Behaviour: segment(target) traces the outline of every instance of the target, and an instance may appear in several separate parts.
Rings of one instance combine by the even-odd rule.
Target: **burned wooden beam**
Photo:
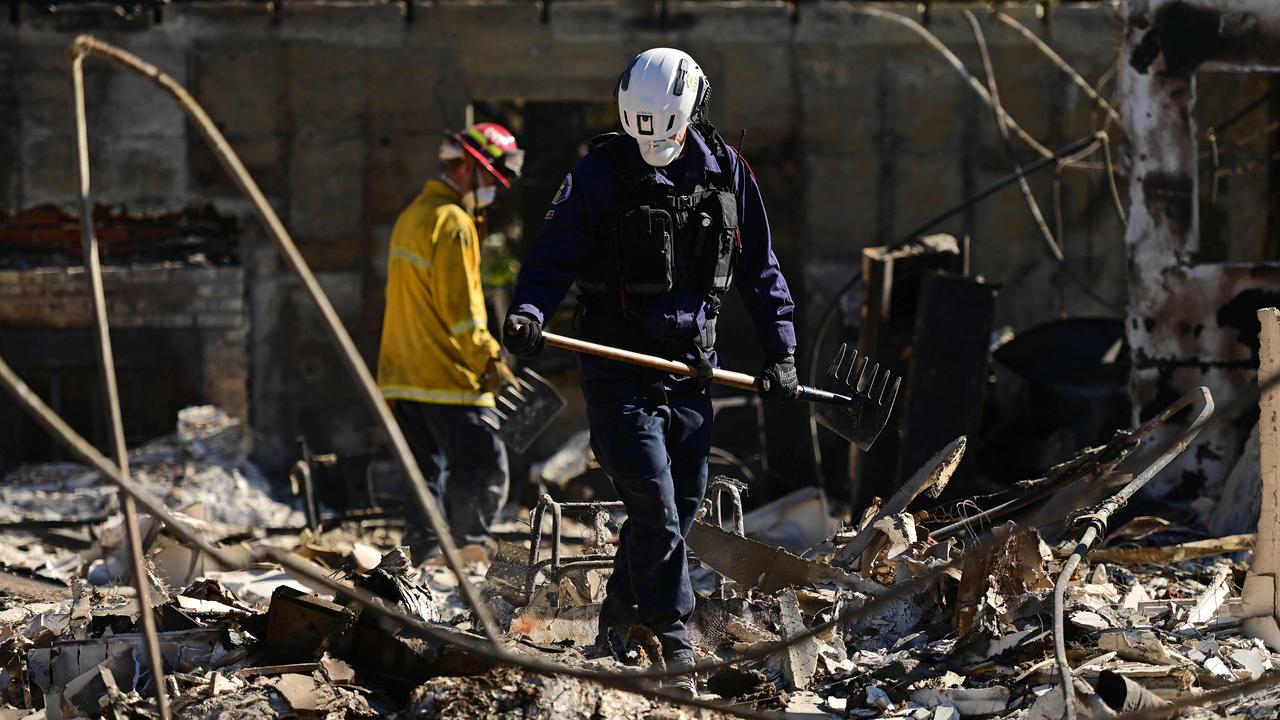
[[[1248,637],[1260,638],[1273,650],[1280,650],[1280,583],[1277,579],[1280,574],[1280,447],[1280,389],[1270,388],[1262,391],[1259,402],[1260,472],[1261,505],[1254,554],[1242,593],[1248,611],[1259,616],[1245,620],[1243,630]],[[1264,385],[1280,376],[1280,309],[1267,308],[1257,311],[1261,327],[1259,383]]]

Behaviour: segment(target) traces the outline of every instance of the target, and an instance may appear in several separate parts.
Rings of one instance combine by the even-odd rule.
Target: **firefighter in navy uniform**
[[[794,305],[772,249],[768,222],[757,184],[743,159],[717,134],[705,116],[710,83],[689,54],[661,47],[637,55],[621,75],[616,93],[623,132],[598,137],[563,182],[524,261],[503,331],[505,347],[518,356],[531,357],[543,348],[542,327],[575,281],[580,291],[575,330],[585,340],[693,363],[704,371],[700,378],[681,378],[591,356],[579,356],[580,375],[587,404],[593,450],[626,506],[627,514],[601,614],[599,644],[614,649],[634,621],[649,627],[661,642],[668,669],[693,665],[693,652],[684,625],[694,607],[684,540],[706,491],[711,434],[710,369],[716,365],[715,327],[723,295],[734,286],[745,301],[767,361],[762,373],[762,394],[771,399],[793,399],[796,394]],[[682,692],[695,692],[693,677],[686,674],[671,685]]]

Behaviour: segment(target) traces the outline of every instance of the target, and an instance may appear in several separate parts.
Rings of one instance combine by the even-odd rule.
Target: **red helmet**
[[[496,123],[486,122],[473,125],[460,132],[449,135],[473,157],[506,188],[510,188],[512,183],[520,178],[524,156],[524,151],[519,148],[513,134],[503,126]]]

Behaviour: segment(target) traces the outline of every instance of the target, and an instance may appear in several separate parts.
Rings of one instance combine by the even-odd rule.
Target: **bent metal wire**
[[[558,602],[554,589],[558,587],[560,578],[572,571],[613,568],[614,559],[612,554],[591,553],[566,557],[562,552],[562,517],[566,513],[576,516],[594,516],[604,512],[624,511],[626,506],[619,501],[557,502],[544,492],[539,499],[531,515],[531,541],[523,586],[525,605],[530,604],[534,595],[539,574],[545,572],[548,582],[553,589],[552,600]],[[741,495],[747,490],[744,482],[719,474],[708,483],[706,504],[716,526],[724,528],[724,496],[728,495],[732,532],[745,538],[745,519]],[[543,521],[549,511],[551,518],[550,558],[540,559],[543,543]],[[717,573],[717,593],[723,599],[726,594],[725,578]]]
[[[59,417],[0,358],[0,382],[21,407],[76,457],[135,499],[136,503],[165,523],[168,532],[184,544],[204,552],[222,567],[235,568],[260,559],[279,563],[290,573],[314,586],[356,602],[390,625],[413,630],[438,641],[454,643],[480,656],[532,672],[595,681],[604,685],[685,706],[713,710],[746,718],[777,718],[781,715],[678,696],[647,683],[681,671],[648,671],[624,674],[561,665],[510,652],[503,645],[483,642],[466,634],[448,633],[382,603],[366,592],[337,583],[309,561],[273,548],[257,548],[237,553],[215,545],[174,517],[158,499],[145,492]],[[181,104],[216,150],[220,160],[250,196],[289,261],[299,273],[327,321],[336,322],[336,315],[278,220],[235,155],[199,105],[175,81],[129,53],[84,35],[74,42],[69,52],[73,59],[94,52],[161,85]],[[920,591],[947,571],[958,569],[962,559],[993,551],[997,545],[989,540],[972,546],[952,560],[859,604],[850,603],[828,620],[778,643],[768,643],[730,660],[699,664],[694,670],[705,672],[764,657]],[[1211,693],[1219,701],[1280,681],[1279,673],[1255,681],[1235,684]],[[1186,435],[1164,445],[1156,463],[1141,475],[1149,477],[1186,446]],[[1196,423],[1196,430],[1253,402],[1257,395],[1251,394],[1234,399],[1225,413]],[[411,458],[405,464],[412,468],[419,499],[430,498]],[[354,348],[338,323],[335,341],[354,356]],[[391,420],[393,445],[407,452],[402,435]],[[1280,377],[1263,384],[1262,391],[1280,384]],[[379,420],[390,421],[384,402]],[[372,381],[366,370],[363,377],[354,369],[357,379]],[[472,587],[460,575],[460,588]],[[1170,419],[1167,411],[1158,418],[1160,423]],[[1127,720],[1141,717],[1140,713],[1120,717]],[[451,542],[446,548],[446,561],[450,558]],[[451,540],[446,532],[440,534],[443,541]],[[435,508],[426,507],[429,519]],[[484,616],[477,610],[482,626]],[[1064,514],[1051,520],[1064,520]]]
[[[489,641],[495,646],[500,646],[500,634],[492,613],[473,584],[465,577],[455,542],[400,429],[369,370],[331,303],[286,229],[241,161],[207,113],[178,82],[152,65],[120,48],[87,35],[80,35],[68,49],[73,76],[83,83],[83,59],[97,56],[154,82],[174,99],[200,133],[237,186],[249,199],[256,213],[281,254],[315,305],[342,359],[374,416],[382,427],[409,484],[410,490],[436,536],[446,564],[456,577],[460,593],[471,609]],[[86,125],[83,102],[75,107],[78,126]]]

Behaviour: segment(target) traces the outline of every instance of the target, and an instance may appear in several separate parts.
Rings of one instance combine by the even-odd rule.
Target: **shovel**
[[[496,397],[493,412],[482,415],[483,421],[496,430],[507,447],[520,454],[524,453],[566,405],[565,399],[546,379],[526,366],[516,376],[513,382],[508,383]]]
[[[833,391],[800,385],[797,400],[819,404],[818,419],[823,425],[863,450],[868,450],[888,422],[902,378],[893,378],[887,369],[881,374],[878,363],[867,375],[867,357],[858,360],[858,353],[843,344],[828,371],[827,384]],[[620,362],[624,362],[680,376],[697,377],[700,373],[693,365],[580,340],[544,331],[541,336],[551,345]],[[711,382],[743,390],[759,392],[760,379],[747,374],[713,368]]]

